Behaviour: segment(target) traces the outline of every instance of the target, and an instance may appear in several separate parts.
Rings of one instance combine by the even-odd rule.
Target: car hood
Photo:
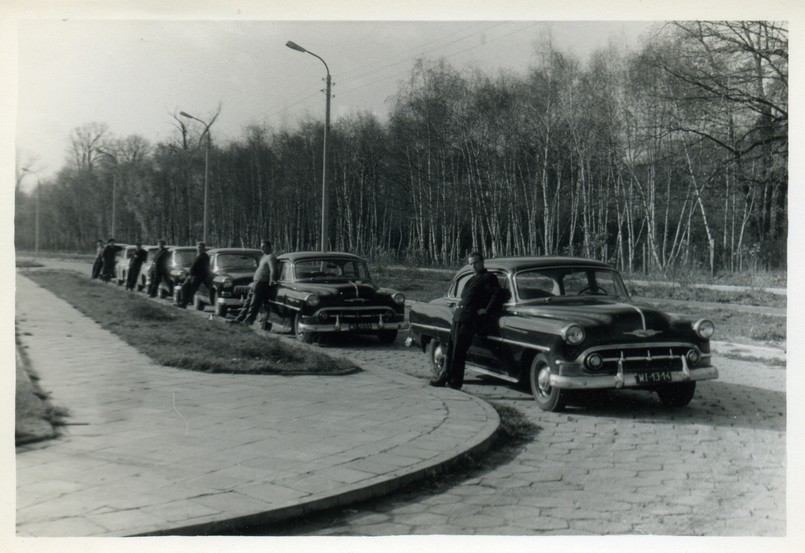
[[[672,325],[674,317],[655,308],[647,305],[623,302],[612,299],[596,299],[587,298],[583,300],[569,302],[543,303],[532,305],[519,305],[514,310],[518,316],[555,320],[564,323],[576,323],[588,328],[605,327],[614,331],[621,330],[625,331],[642,330],[667,331]]]
[[[345,301],[358,298],[363,299],[374,299],[378,294],[378,289],[373,283],[353,283],[346,281],[336,281],[338,282],[318,283],[307,283],[303,282],[295,283],[290,287],[295,290],[317,294],[322,299],[334,299],[338,298]]]

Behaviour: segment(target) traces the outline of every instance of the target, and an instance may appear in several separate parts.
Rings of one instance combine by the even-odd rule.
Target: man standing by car
[[[169,287],[170,295],[173,296],[173,284],[169,276],[167,267],[168,263],[169,252],[165,246],[166,244],[165,240],[159,240],[158,243],[159,248],[155,254],[152,265],[153,272],[148,293],[151,298],[156,297],[158,293],[161,281],[165,280]]]
[[[461,300],[453,315],[447,358],[445,362],[445,373],[429,381],[430,386],[448,386],[455,389],[461,389],[464,378],[466,354],[474,337],[490,320],[490,314],[495,314],[506,299],[507,293],[500,285],[496,276],[485,269],[483,256],[477,252],[471,252],[467,258],[475,273],[465,284],[461,293]]]
[[[187,304],[192,298],[202,283],[209,283],[210,277],[210,260],[209,256],[206,252],[206,246],[204,242],[198,242],[197,247],[197,255],[193,262],[188,269],[188,277],[181,285],[176,305],[181,308],[186,308]]]
[[[132,256],[129,260],[126,278],[126,290],[135,291],[137,283],[140,274],[141,268],[147,257],[147,251],[143,249],[141,243],[136,243],[136,248]]]
[[[261,249],[263,253],[255,273],[249,298],[238,316],[234,321],[248,326],[252,325],[256,319],[263,304],[270,300],[273,294],[277,276],[277,270],[276,257],[273,252],[273,247],[271,242],[267,240],[262,240]]]
[[[115,272],[116,254],[119,248],[115,244],[114,238],[109,238],[102,252],[102,267],[100,276],[102,280],[107,282],[114,276]]]
[[[91,275],[91,279],[97,279],[101,274],[103,263],[103,257],[104,245],[103,241],[100,239],[96,241],[96,257],[93,264]]]

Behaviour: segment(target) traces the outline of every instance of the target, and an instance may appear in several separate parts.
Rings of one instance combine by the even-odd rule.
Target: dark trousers
[[[452,323],[450,339],[448,350],[448,356],[446,362],[446,375],[448,385],[453,388],[461,388],[464,381],[466,354],[471,345],[473,340],[479,329],[479,321],[471,319],[463,321],[455,321]]]
[[[128,290],[135,290],[137,285],[137,281],[139,277],[141,268],[141,264],[135,264],[137,265],[130,266],[127,273],[126,288]]]
[[[189,276],[181,286],[178,301],[178,305],[184,307],[192,300],[194,295],[204,281],[201,277],[193,276]]]
[[[173,294],[173,284],[166,270],[155,269],[150,285],[149,290],[149,297],[156,297],[158,293],[160,284],[163,279],[168,285],[171,296]]]
[[[99,278],[103,264],[103,260],[99,255],[94,261],[91,274],[91,279],[95,279]]]
[[[273,287],[267,282],[259,281],[254,283],[252,289],[246,302],[236,320],[242,321],[248,325],[253,324],[257,317],[261,308],[271,298],[273,291]]]

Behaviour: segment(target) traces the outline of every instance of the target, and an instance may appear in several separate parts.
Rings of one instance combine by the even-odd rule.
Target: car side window
[[[464,287],[469,279],[473,276],[473,273],[466,273],[468,274],[461,275],[454,281],[450,288],[448,292],[448,297],[453,297],[457,298],[460,297]]]
[[[516,279],[519,298],[522,300],[539,299],[554,296],[560,294],[559,285],[551,276],[538,271],[530,271],[516,275]]]
[[[290,280],[290,263],[286,261],[281,261],[278,272],[278,278],[277,280],[281,281],[285,281]]]
[[[474,274],[472,272],[458,277],[449,290],[448,297],[460,297],[466,284]],[[510,285],[506,273],[497,271],[489,271],[496,276],[501,287],[505,290],[510,291]]]

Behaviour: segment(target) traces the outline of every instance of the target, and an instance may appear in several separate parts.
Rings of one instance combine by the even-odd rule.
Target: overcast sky
[[[585,59],[594,49],[607,47],[610,42],[636,49],[641,36],[657,26],[649,22],[606,22],[472,21],[438,22],[331,22],[124,20],[89,21],[71,20],[20,21],[19,27],[17,153],[20,165],[35,157],[42,176],[50,176],[64,165],[71,130],[90,122],[105,122],[116,138],[139,133],[154,144],[174,132],[171,115],[182,110],[206,121],[221,102],[222,112],[211,131],[219,142],[238,138],[246,124],[292,125],[305,116],[324,119],[324,65],[312,56],[285,47],[290,39],[326,60],[333,79],[332,119],[365,110],[385,118],[390,100],[418,57],[445,58],[456,68],[478,67],[490,75],[504,69],[522,73],[533,63],[536,45],[550,39],[556,47]]]

